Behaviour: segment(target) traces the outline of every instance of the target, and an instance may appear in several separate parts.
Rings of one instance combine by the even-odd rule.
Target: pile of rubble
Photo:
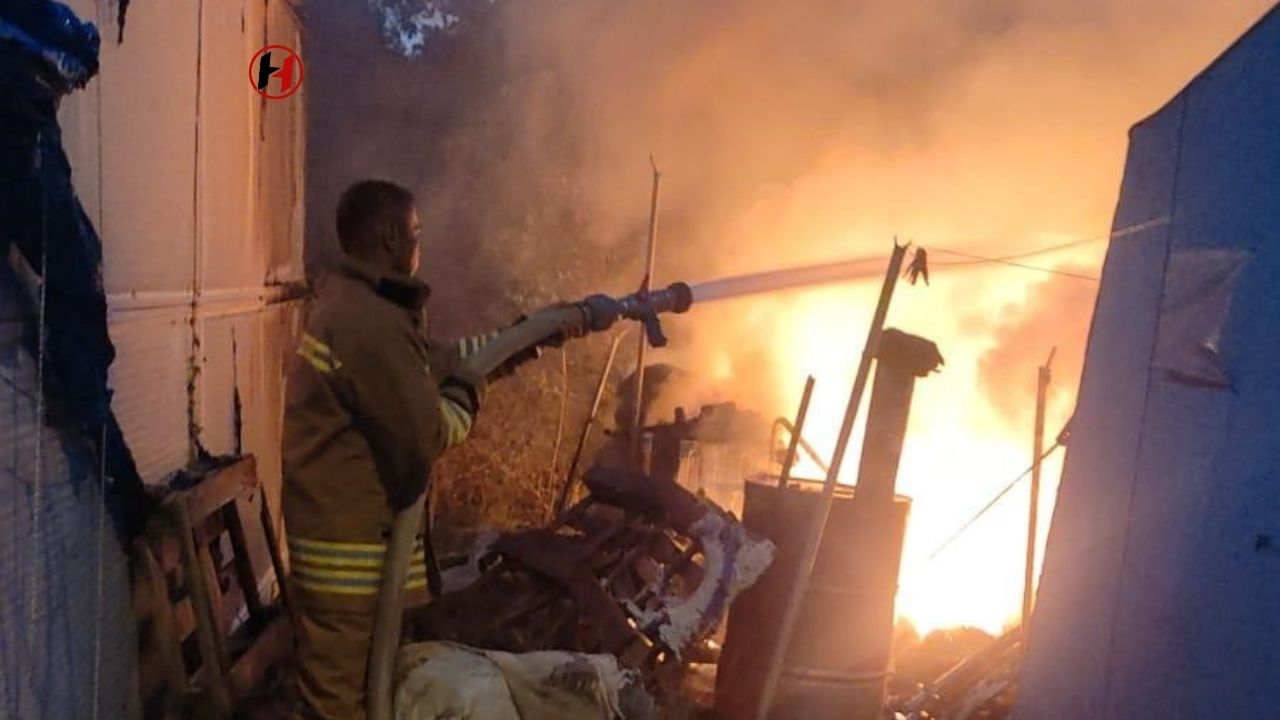
[[[774,544],[752,533],[724,509],[668,480],[623,470],[594,469],[585,476],[589,495],[548,527],[503,534],[472,560],[480,569],[479,577],[463,588],[448,592],[414,613],[411,621],[416,637],[517,654],[560,651],[613,656],[623,670],[634,672],[649,689],[675,688],[688,662],[710,659],[707,641],[722,623],[733,597],[756,581],[774,559]]]

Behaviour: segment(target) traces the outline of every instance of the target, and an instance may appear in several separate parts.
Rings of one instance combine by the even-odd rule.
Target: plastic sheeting
[[[0,106],[0,214],[0,260],[8,259],[10,243],[17,248],[42,285],[24,314],[35,327],[29,330],[26,344],[42,362],[43,393],[64,405],[101,456],[109,483],[106,496],[121,536],[132,537],[140,531],[148,505],[139,473],[112,408],[107,376],[116,351],[108,335],[107,305],[102,283],[102,242],[76,195],[56,113],[63,96],[88,82],[98,69],[99,36],[94,24],[81,22],[69,8],[58,3],[27,0],[7,4],[0,13],[0,92],[6,100]]]
[[[450,643],[423,643],[402,647],[398,659],[395,720],[611,720],[628,717],[623,710],[622,695],[625,687],[637,681],[633,673],[621,670],[613,656],[551,651],[520,654],[480,650]]]
[[[1152,365],[1177,381],[1205,387],[1230,388],[1231,382],[1221,354],[1223,328],[1228,317],[1237,282],[1248,260],[1249,251],[1222,249],[1188,249],[1174,252],[1169,259],[1165,274],[1165,283]]]
[[[1039,593],[1014,716],[1017,720],[1276,717],[1280,692],[1280,567],[1267,539],[1280,536],[1280,205],[1274,191],[1280,184],[1280,16],[1279,8],[1268,15],[1162,110],[1133,129],[1114,229],[1120,232],[1109,248],[1090,336],[1070,445],[1047,545]]]

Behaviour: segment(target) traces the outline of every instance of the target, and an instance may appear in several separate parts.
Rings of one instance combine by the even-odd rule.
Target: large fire
[[[645,0],[482,3],[500,22],[457,48],[487,59],[407,87],[398,69],[386,75],[387,108],[401,107],[410,91],[415,109],[395,133],[363,132],[349,173],[423,178],[425,234],[449,239],[462,263],[438,262],[440,297],[460,297],[459,316],[473,316],[472,277],[453,268],[486,268],[493,285],[516,296],[560,293],[575,274],[612,291],[635,288],[648,215],[650,154],[663,169],[658,282],[692,281],[871,255],[886,256],[895,233],[931,249],[933,286],[900,286],[889,325],[936,340],[948,362],[943,373],[919,382],[899,477],[899,492],[913,497],[898,607],[921,630],[965,623],[996,631],[1016,615],[1020,603],[1027,506],[1026,482],[931,562],[931,551],[1031,461],[1035,367],[1059,346],[1047,433],[1055,434],[1071,411],[1096,282],[1001,265],[944,265],[946,248],[995,257],[1106,234],[1119,185],[1129,126],[1157,108],[1275,0],[1211,3],[1200,0],[976,0],[681,3]],[[871,277],[850,286],[712,304],[670,323],[671,350],[649,356],[719,380],[718,396],[773,414],[793,414],[806,374],[816,375],[818,387],[808,433],[823,452],[831,451],[880,280]],[[1027,264],[1097,276],[1105,242],[1027,259]],[[1061,456],[1046,466],[1041,535],[1048,531]],[[438,122],[419,122],[417,106],[450,108]],[[856,480],[857,436],[842,478]],[[431,149],[425,177],[423,155],[403,151],[417,141]]]
[[[974,322],[975,315],[995,317],[1020,304],[1051,275],[996,265],[976,265],[964,268],[935,267],[931,286],[899,284],[888,324],[930,338],[940,346],[947,362],[941,373],[918,382],[898,480],[899,492],[913,499],[903,560],[898,605],[899,615],[922,632],[965,624],[996,632],[1019,619],[1029,504],[1029,482],[1025,481],[940,552],[934,553],[960,525],[1031,464],[1036,375],[1032,366],[1003,378],[1010,397],[1021,397],[1027,419],[1025,427],[994,406],[981,378],[981,361],[998,343],[999,322]],[[739,301],[732,310],[769,337],[771,377],[756,380],[774,384],[785,407],[795,408],[806,376],[812,374],[817,382],[804,435],[828,458],[834,445],[880,284],[879,277],[840,287],[797,292],[786,296]],[[1062,342],[1056,362],[1061,368],[1049,406],[1046,434],[1049,445],[1069,416],[1078,376],[1078,356],[1084,344],[1081,324],[1040,336]],[[1059,453],[1045,462],[1040,508],[1038,558],[1042,556],[1062,461]],[[715,371],[734,388],[733,376],[759,371],[759,364],[735,367],[735,348],[726,346],[715,356]],[[1060,253],[1043,261],[1043,267],[1097,265],[1102,242],[1065,256]],[[842,471],[841,482],[855,483],[866,397]],[[816,466],[802,462],[796,475],[821,478]],[[1023,348],[1029,356],[1047,357],[1053,345]],[[1085,298],[1097,287],[1086,279],[1063,279],[1082,284]],[[1071,309],[1087,316],[1089,307]]]

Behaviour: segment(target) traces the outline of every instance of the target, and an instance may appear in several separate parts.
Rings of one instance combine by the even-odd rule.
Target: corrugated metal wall
[[[61,119],[75,187],[104,241],[104,275],[117,358],[111,374],[116,411],[146,481],[157,484],[188,463],[197,440],[208,452],[254,452],[272,504],[278,509],[282,371],[297,324],[302,262],[304,91],[282,101],[263,101],[246,82],[249,59],[264,44],[283,43],[303,52],[297,20],[288,0],[170,0],[131,3],[123,44],[115,43],[117,3],[113,0],[70,0],[80,17],[97,22],[103,34],[102,74],[64,103]],[[0,281],[0,718],[123,718],[137,715],[135,637],[126,562],[103,517],[96,466],[83,439],[38,422],[35,363],[21,347],[22,322],[14,301],[21,290],[11,275]]]

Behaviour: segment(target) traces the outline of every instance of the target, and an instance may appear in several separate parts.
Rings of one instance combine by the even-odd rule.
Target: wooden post
[[[626,333],[624,331],[616,335],[611,345],[610,351],[600,376],[589,415],[580,433],[567,475],[553,506],[553,519],[564,511],[576,483],[577,472],[586,443],[589,438],[597,417],[621,340]]]
[[[1057,348],[1053,348],[1045,364],[1038,369],[1038,375],[1033,446],[1033,462],[1031,476],[1030,502],[1021,617],[1024,628],[1029,627],[1033,604],[1034,566],[1035,562],[1039,498],[1040,494],[1042,460],[1045,454],[1043,450],[1047,392],[1050,381],[1050,366]]]
[[[756,716],[757,720],[767,720],[775,697],[778,683],[799,613],[833,503],[835,489],[844,457],[868,378],[872,361],[876,357],[881,334],[889,306],[901,269],[907,246],[898,245],[896,241],[863,351],[830,466],[824,483],[821,500],[815,511],[807,541],[796,570],[796,575],[776,642],[772,650],[766,678]]]
[[[810,375],[806,381],[797,413],[795,422],[792,427],[790,440],[780,473],[778,484],[780,489],[786,489],[790,478],[791,468],[796,459],[798,447],[800,443],[815,382],[814,376]]]
[[[640,438],[643,421],[643,402],[645,359],[647,343],[647,333],[641,332],[638,337],[637,358],[635,377],[634,407],[629,436],[629,460],[635,468],[640,466]],[[646,268],[639,293],[647,293],[652,286],[655,269],[658,220],[660,180],[661,175],[651,155],[652,179],[651,204],[649,222]]]

